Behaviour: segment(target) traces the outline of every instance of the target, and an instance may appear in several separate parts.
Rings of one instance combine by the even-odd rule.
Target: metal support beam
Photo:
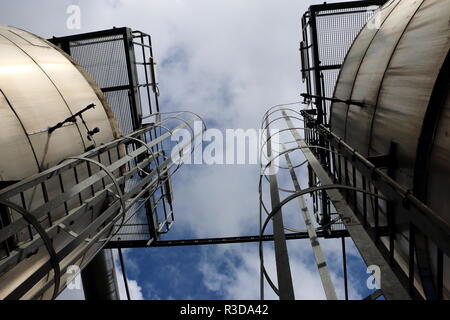
[[[379,267],[381,272],[381,284],[383,293],[386,298],[392,300],[410,300],[410,296],[394,273],[388,262],[386,261],[374,242],[340,192],[335,189],[328,189],[326,192],[336,210],[340,215],[351,237],[367,265],[375,265]],[[290,131],[311,167],[314,171],[322,185],[329,185],[333,184],[332,178],[328,174],[314,155],[296,129],[287,113],[283,110],[282,113],[290,129]]]
[[[321,279],[327,300],[337,300],[337,296],[328,269],[315,229],[312,224],[311,218],[303,196],[296,197],[297,198],[307,230],[309,238],[314,255],[316,263]],[[296,191],[301,191],[300,185],[298,181],[297,176],[294,169],[288,153],[285,153],[285,156],[291,177]]]
[[[125,265],[121,248],[119,246],[118,250],[120,265],[124,282],[125,288],[126,290],[127,300],[131,300],[131,298],[128,285],[128,280],[126,274]]]
[[[274,242],[277,274],[279,293],[280,300],[295,300],[289,259],[284,231],[282,212],[281,208],[274,216],[272,220],[273,222]],[[280,201],[277,177],[274,173],[269,176],[271,203],[272,209],[279,205]],[[266,117],[267,148],[267,155],[268,159],[272,159],[272,144],[269,131],[269,121]]]
[[[333,10],[344,9],[354,8],[361,7],[373,6],[377,5],[380,6],[387,2],[387,0],[362,0],[364,1],[359,0],[361,1],[342,2],[332,3],[328,3],[324,2],[323,4],[316,5],[312,5],[310,8],[311,11]]]
[[[109,248],[116,248],[119,246],[122,248],[155,247],[191,246],[204,245],[217,245],[224,244],[247,243],[260,242],[260,235],[254,235],[252,236],[225,237],[217,238],[180,239],[172,240],[155,240],[148,244],[148,240],[116,241],[111,241],[104,247]],[[349,237],[347,230],[336,230],[329,233],[322,231],[316,231],[317,237],[320,238],[334,238]],[[301,231],[303,232],[287,233],[285,235],[286,240],[290,240],[309,239],[308,231]],[[272,235],[262,235],[262,241],[274,241],[274,236]]]
[[[346,252],[345,239],[346,238],[342,237],[342,249],[343,267],[344,282],[345,300],[348,300],[348,282],[347,269]]]

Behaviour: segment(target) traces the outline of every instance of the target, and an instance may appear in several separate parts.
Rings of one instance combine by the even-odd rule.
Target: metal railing
[[[365,194],[358,194],[351,190],[342,191],[343,196],[354,212],[356,216],[403,285],[408,291],[412,298],[422,298],[420,281],[417,279],[418,273],[415,257],[416,251],[414,240],[416,230],[426,234],[437,249],[435,259],[437,263],[436,272],[437,291],[436,298],[442,298],[444,261],[443,255],[450,256],[450,225],[425,204],[414,196],[413,192],[397,182],[390,176],[395,165],[394,156],[394,150],[387,154],[367,158],[346,143],[325,125],[318,122],[315,109],[305,109],[300,111],[305,121],[305,140],[308,145],[314,146],[319,144],[319,136],[325,141],[326,151],[329,161],[322,166],[334,183],[363,189],[383,197],[372,198]],[[406,265],[399,261],[400,254],[396,249],[396,241],[405,237],[405,229],[400,233],[398,227],[400,220],[403,226],[407,226],[406,232],[408,245],[407,254],[403,259]]]
[[[126,136],[100,146],[81,155],[71,157],[51,168],[0,190],[0,208],[7,213],[8,221],[2,221],[0,232],[0,245],[3,253],[0,259],[0,299],[19,299],[54,298],[64,288],[69,277],[67,270],[69,266],[75,265],[82,269],[110,241],[120,236],[128,222],[141,212],[136,207],[146,206],[152,214],[141,216],[140,224],[144,225],[147,240],[158,239],[160,234],[168,231],[174,220],[173,210],[157,213],[155,209],[159,203],[170,204],[169,193],[166,183],[182,164],[174,162],[167,150],[155,148],[163,141],[168,140],[176,129],[191,128],[194,121],[202,121],[199,117],[187,112],[164,113],[164,120],[151,124]],[[183,155],[189,155],[193,148],[192,143],[197,135],[202,135],[204,128],[193,136],[191,141],[185,141],[177,147],[183,151]],[[163,128],[165,132],[151,140],[149,134],[156,127]],[[164,190],[162,194],[157,195],[156,190]],[[136,221],[129,223],[135,225]]]

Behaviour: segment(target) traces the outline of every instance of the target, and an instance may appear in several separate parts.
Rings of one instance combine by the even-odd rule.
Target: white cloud
[[[221,246],[216,250],[205,250],[202,260],[199,263],[199,268],[203,275],[203,280],[204,284],[209,290],[221,293],[225,299],[245,299],[258,300],[260,297],[260,264],[258,252],[255,248],[240,244],[240,245]],[[297,300],[325,299],[325,295],[323,289],[317,270],[314,265],[306,262],[302,249],[307,244],[305,239],[302,246],[298,246],[299,250],[290,250],[290,264],[293,280],[295,295]],[[277,285],[275,268],[274,253],[273,249],[266,245],[264,251],[265,263],[265,267],[273,282]],[[344,299],[344,286],[342,277],[331,271],[330,274],[338,296],[340,299]],[[273,291],[265,280],[265,299],[279,299]],[[355,286],[349,283],[349,295],[351,299],[360,299],[361,297]],[[233,257],[233,261],[228,260],[231,255]],[[239,261],[236,267],[235,260]]]
[[[113,249],[112,251],[114,259],[114,263],[116,271],[116,279],[118,287],[119,294],[120,300],[127,300],[127,296],[125,284],[123,274],[120,267],[120,262],[117,250]],[[143,291],[142,287],[136,280],[130,279],[127,274],[127,282],[131,300],[144,300]],[[124,257],[125,268],[129,274],[130,268],[135,270],[135,272],[139,272],[139,268],[137,264],[131,257],[127,256],[127,253],[130,251],[127,249],[121,249]]]
[[[144,297],[142,291],[142,287],[138,284],[136,280],[132,280],[128,279],[128,284],[131,300],[144,300]],[[118,278],[118,287],[120,296],[120,300],[127,300],[126,290],[124,282],[122,277],[121,276],[119,280]]]
[[[85,300],[85,297],[84,292],[82,286],[81,288],[77,289],[76,288],[70,289],[67,287],[57,296],[56,300]],[[82,284],[80,280],[81,286],[83,285]]]

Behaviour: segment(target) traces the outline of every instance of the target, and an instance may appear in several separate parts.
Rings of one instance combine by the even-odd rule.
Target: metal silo
[[[1,49],[0,74],[1,92],[0,96],[2,125],[0,129],[2,137],[2,157],[0,157],[0,176],[3,184],[19,180],[56,164],[67,156],[81,153],[91,146],[109,141],[120,135],[112,114],[101,92],[88,75],[64,53],[48,42],[27,32],[7,26],[0,26],[0,41]],[[86,127],[80,122],[67,124],[48,135],[47,129],[94,103],[95,107],[83,114]],[[99,127],[99,132],[89,137],[86,128],[90,130]]]
[[[441,220],[450,223],[450,109],[450,55],[450,1],[434,0],[392,0],[384,5],[360,33],[351,47],[343,64],[334,92],[334,101],[331,106],[330,129],[338,136],[364,156],[370,159],[389,156],[390,164],[383,166],[386,173],[434,210]],[[440,290],[445,298],[449,298],[450,277],[439,265],[448,265],[448,257],[442,254],[423,232],[411,233],[411,227],[406,220],[400,218],[395,221],[396,235],[393,255],[406,275],[411,269],[411,260],[416,263],[415,286],[426,298],[436,297],[436,292]],[[388,219],[387,208],[381,208],[379,221]],[[409,255],[412,240],[415,250],[415,258]],[[363,201],[358,194],[357,206],[361,211]],[[389,242],[386,236],[380,239],[389,248]],[[361,184],[361,176],[356,173],[357,183]],[[352,172],[348,171],[349,181],[353,179]],[[374,223],[373,215],[369,215],[370,223]]]
[[[143,50],[150,47],[148,35],[125,28],[113,29],[89,35],[88,45],[105,44],[106,40],[95,37],[106,32],[119,34],[112,38],[116,48],[115,64],[104,64],[103,58],[80,49],[79,42],[69,44],[73,51],[84,52],[81,59],[89,68],[83,69],[69,56],[53,44],[28,32],[8,26],[0,26],[0,256],[0,299],[54,299],[68,284],[74,275],[84,270],[83,287],[89,291],[88,299],[117,299],[118,295],[113,261],[110,252],[102,249],[122,247],[125,240],[128,246],[146,247],[158,242],[160,235],[169,232],[173,222],[171,177],[182,164],[172,159],[170,138],[175,130],[189,128],[195,136],[177,145],[181,157],[188,156],[193,148],[192,143],[205,129],[204,125],[194,134],[193,123],[201,118],[187,111],[160,113],[157,101],[159,93],[156,82],[149,83],[148,71],[154,73],[153,55],[148,62]],[[107,78],[115,67],[115,81],[124,81],[125,85],[99,89],[87,72],[97,71]],[[138,63],[143,69],[146,83],[139,83],[132,73]],[[128,59],[134,53],[133,44],[142,47],[142,62]],[[148,98],[144,104],[146,115],[141,113],[141,99],[137,98],[141,90]],[[114,92],[131,100],[109,98],[101,92]],[[113,110],[108,106],[108,101],[113,101]],[[117,68],[125,78],[119,79]],[[156,98],[156,109],[151,107]],[[151,97],[150,88],[154,89]]]
[[[84,70],[77,65],[72,59],[47,41],[25,31],[7,26],[0,26],[0,116],[2,123],[0,127],[1,137],[0,178],[1,189],[6,187],[58,164],[66,158],[78,155],[119,137],[120,133],[115,119],[101,91]],[[14,287],[21,277],[26,277],[30,267],[45,261],[47,253],[42,249],[14,267],[14,275],[5,276],[1,278],[2,296],[8,293],[9,286]],[[48,183],[35,186],[32,191],[23,195],[22,204],[30,210],[37,207],[60,191],[60,185],[56,183]],[[36,236],[32,231],[24,229],[7,240],[1,247],[3,257],[7,256],[14,248]],[[58,208],[39,220],[43,226],[50,226],[52,222],[64,216],[64,211]],[[20,217],[2,206],[2,229]],[[88,175],[88,167],[77,171],[77,178],[82,179]],[[76,223],[80,229],[89,222],[79,219]],[[55,243],[68,241],[61,234]],[[57,125],[70,117],[75,117],[70,121]],[[65,179],[72,179],[67,174]],[[93,190],[99,190],[96,185]],[[84,258],[90,258],[88,253]]]
[[[293,139],[283,143],[290,145],[276,157],[285,156],[288,165],[279,169],[289,169],[295,190],[277,188],[276,179],[271,178],[271,193],[275,194],[280,191],[292,193],[267,210],[263,200],[261,206],[268,215],[261,228],[263,233],[271,217],[281,216],[281,208],[294,199],[300,199],[300,210],[307,211],[301,200],[306,194],[310,194],[317,231],[325,231],[325,235],[309,233],[327,299],[334,299],[333,288],[327,279],[325,265],[319,251],[318,237],[336,237],[337,226],[341,225],[356,247],[367,268],[366,273],[379,277],[375,286],[367,284],[367,288],[373,290],[365,299],[377,299],[381,296],[393,300],[422,299],[435,300],[449,298],[450,275],[448,266],[450,253],[450,223],[448,191],[450,187],[449,89],[450,85],[450,2],[438,0],[368,0],[312,5],[302,18],[302,39],[300,53],[304,86],[303,101],[274,106],[267,111],[263,120],[268,123],[262,127],[267,129],[272,122],[280,121]],[[265,270],[261,253],[261,276],[281,298],[289,292],[290,286],[276,288]],[[297,182],[296,168],[307,164],[307,185],[302,189]],[[304,161],[295,167],[289,163],[288,154],[301,149]],[[341,240],[345,295],[348,300],[347,287],[345,241]],[[287,274],[281,267],[289,264],[279,259],[278,273]]]

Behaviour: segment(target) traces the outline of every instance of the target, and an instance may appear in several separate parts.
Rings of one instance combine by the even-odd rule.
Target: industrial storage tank
[[[120,135],[111,112],[101,92],[85,72],[68,56],[49,42],[25,31],[7,26],[0,26],[0,108],[2,124],[0,128],[2,157],[0,157],[0,178],[2,182],[20,180],[45,169],[72,155],[84,153],[85,149],[94,144],[102,144]],[[77,123],[69,123],[49,134],[48,129],[83,109],[93,103],[96,107],[84,113],[83,118],[89,130],[98,127],[99,131],[89,141],[86,129],[78,118]]]
[[[361,31],[349,51],[343,65],[335,88],[334,97],[347,102],[334,102],[331,106],[330,129],[366,157],[391,154],[395,160],[388,173],[398,182],[410,190],[438,214],[444,220],[450,224],[450,55],[450,0],[391,0],[386,3]],[[433,289],[436,285],[437,263],[436,247],[426,239],[426,235],[417,235],[415,242],[417,267],[419,271],[415,276],[415,286],[424,297],[433,298]],[[408,273],[408,255],[409,227],[399,219],[396,223],[397,236],[395,246],[395,258],[404,272]],[[443,298],[450,299],[450,281],[448,271],[448,257],[444,256],[444,279]],[[357,105],[350,103],[356,101]]]
[[[118,138],[120,134],[116,121],[101,91],[82,68],[61,50],[46,40],[25,31],[1,24],[0,34],[0,190],[6,187],[58,164],[69,157],[80,155],[93,148]],[[13,268],[0,274],[0,299],[4,298],[16,289],[37,268],[49,258],[44,246],[39,251],[26,258]],[[25,193],[23,199],[16,200],[29,210],[39,206],[48,198],[61,191],[61,187],[75,185],[75,179],[67,176],[67,182],[62,177],[61,184],[54,183],[38,186],[31,192]],[[34,237],[35,233],[25,229],[8,239],[8,247],[0,247],[0,262],[18,245]],[[1,229],[20,218],[19,214],[0,204]],[[47,226],[65,214],[63,210],[52,210],[47,217],[39,221],[43,226]],[[94,219],[95,215],[86,214],[74,223],[71,230],[81,230]],[[60,232],[52,243],[56,249],[73,237],[68,233]],[[54,291],[59,292],[64,288],[66,275],[62,275],[61,288],[50,288],[39,298],[51,298]],[[87,264],[93,256],[95,247],[79,258],[79,266]],[[87,175],[89,168],[85,166],[78,173],[77,179]],[[66,211],[70,209],[71,203],[66,202]],[[117,158],[119,154],[113,152],[112,157]],[[33,291],[23,297],[32,297]],[[93,167],[94,172],[100,170]],[[34,289],[40,289],[38,284]]]

